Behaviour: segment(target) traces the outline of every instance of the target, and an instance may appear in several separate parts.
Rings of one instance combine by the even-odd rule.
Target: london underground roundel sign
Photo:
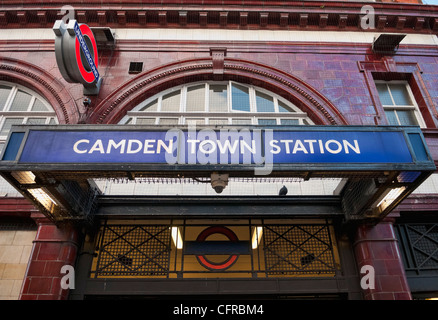
[[[224,260],[220,262],[214,262],[210,260],[204,255],[197,255],[196,257],[199,263],[206,268],[213,271],[223,271],[231,267],[238,259],[239,255],[235,254],[231,254]],[[197,237],[196,241],[201,242],[205,241],[207,237],[213,234],[221,234],[225,236],[232,242],[238,241],[237,235],[233,231],[228,228],[221,226],[212,226],[202,231]]]
[[[98,71],[98,53],[96,40],[92,31],[88,25],[80,24],[75,20],[70,20],[67,25],[61,20],[55,22],[53,29],[56,36],[55,43],[55,51],[57,63],[60,71],[66,81],[72,83],[80,83],[84,85],[84,94],[98,94],[101,82],[101,78]]]

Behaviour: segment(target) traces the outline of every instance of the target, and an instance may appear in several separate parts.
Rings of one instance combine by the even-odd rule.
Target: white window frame
[[[143,118],[145,117],[149,118],[156,117],[155,124],[160,124],[160,118],[180,118],[178,124],[187,124],[186,118],[192,118],[203,119],[205,124],[209,124],[209,119],[226,119],[228,124],[232,124],[232,119],[250,119],[252,125],[257,125],[259,118],[267,119],[265,118],[275,119],[277,125],[281,125],[281,119],[297,119],[300,125],[313,124],[312,120],[307,115],[307,114],[291,103],[272,92],[251,85],[230,81],[223,82],[213,81],[197,82],[182,85],[165,90],[147,99],[135,107],[125,115],[119,123],[121,125],[126,123],[131,119],[130,125],[135,124],[137,117]],[[225,112],[210,112],[209,107],[209,99],[210,85],[227,85],[227,107]],[[187,107],[186,103],[187,97],[187,89],[191,87],[200,85],[204,85],[204,103],[205,111],[187,111]],[[231,86],[234,84],[248,88],[250,105],[250,111],[232,110],[232,93]],[[180,103],[178,112],[161,111],[162,101],[162,97],[176,91],[180,91]],[[256,91],[267,95],[273,98],[274,108],[274,112],[257,112],[256,107]],[[157,111],[137,111],[155,100],[157,100]],[[279,112],[279,100],[291,110],[290,112]]]
[[[21,124],[26,124],[29,119],[35,119],[40,118],[45,120],[44,124],[49,124],[52,119],[58,124],[58,120],[55,112],[50,104],[41,96],[32,90],[23,86],[16,84],[4,81],[0,81],[0,85],[9,86],[11,90],[5,104],[3,108],[0,112],[0,129],[2,129],[7,118],[22,118]],[[31,98],[26,110],[24,111],[10,111],[11,106],[19,90],[23,91],[31,95]],[[53,111],[31,111],[36,99],[37,99],[45,105],[47,109]],[[0,137],[0,144],[4,144],[7,138],[7,134]]]
[[[401,125],[397,114],[397,110],[410,110],[414,111],[414,115],[416,120],[421,128],[425,128],[426,126],[420,110],[414,96],[412,91],[407,81],[400,81],[396,80],[390,81],[386,81],[376,80],[374,84],[385,84],[391,99],[394,104],[392,105],[386,105],[382,104],[384,111],[395,110],[395,114],[400,126]],[[412,105],[396,105],[391,91],[388,85],[390,84],[403,84],[405,87],[412,103]],[[379,98],[380,100],[380,95]]]

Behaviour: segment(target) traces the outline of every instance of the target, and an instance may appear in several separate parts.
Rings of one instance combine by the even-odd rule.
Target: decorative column
[[[385,219],[384,221],[374,226],[362,225],[358,227],[354,247],[359,272],[363,271],[360,275],[361,280],[361,286],[366,300],[411,300],[412,298],[408,284],[393,227],[393,223],[392,219]]]
[[[20,297],[21,300],[66,300],[68,297],[69,290],[61,288],[61,280],[68,273],[61,273],[61,268],[65,265],[74,266],[78,249],[78,233],[72,225],[57,226],[51,222],[41,214],[39,213],[31,216],[38,223],[38,229],[36,237],[33,242],[33,246],[26,273]]]

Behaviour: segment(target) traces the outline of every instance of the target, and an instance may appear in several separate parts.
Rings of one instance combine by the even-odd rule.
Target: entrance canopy
[[[341,179],[332,200],[337,199],[347,219],[381,219],[418,186],[436,169],[419,127],[382,127],[347,126],[249,126],[183,127],[96,125],[73,125],[39,126],[13,126],[1,157],[0,172],[3,177],[54,221],[72,220],[85,220],[93,216],[104,198],[94,180],[119,178],[132,180],[148,178],[175,179],[190,179],[209,183],[218,194],[234,179],[243,177],[261,180],[282,177],[295,177],[305,181],[311,179]],[[289,194],[286,198],[302,201],[299,196]],[[135,203],[142,202],[142,196],[136,196]]]

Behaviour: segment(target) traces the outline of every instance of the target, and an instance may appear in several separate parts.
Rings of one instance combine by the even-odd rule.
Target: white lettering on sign
[[[73,146],[74,152],[78,154],[88,153],[90,154],[94,153],[109,154],[116,152],[121,154],[126,153],[131,154],[135,153],[154,154],[158,154],[162,152],[173,153],[173,141],[158,140],[152,139],[143,140],[131,139],[124,139],[117,141],[110,139],[106,141],[99,139],[92,141],[86,139],[82,139],[75,142]],[[352,152],[356,154],[360,154],[360,148],[357,140],[350,141],[344,140],[339,141],[331,139],[327,141],[319,140],[270,140],[269,143],[270,148],[269,152],[273,154],[278,154],[281,152],[288,154],[295,154],[299,153],[310,154],[323,154],[327,152],[333,154],[343,153],[348,154]],[[258,151],[258,141],[252,140],[249,142],[242,140],[229,141],[211,140],[203,140],[203,141],[190,139],[186,141],[188,145],[187,151],[192,154],[199,152],[206,154],[211,154],[218,151],[223,154],[229,153],[233,154],[237,153],[244,154],[248,152],[255,155]]]
[[[118,156],[118,161],[123,160],[121,155],[126,155],[126,159],[136,158],[140,162],[147,158],[149,162],[165,162],[170,165],[183,164],[255,164],[256,175],[266,175],[272,172],[274,163],[303,162],[318,162],[319,158],[323,159],[335,156],[337,162],[349,162],[350,158],[361,154],[360,139],[356,137],[341,137],[327,133],[316,136],[313,132],[308,135],[298,132],[275,132],[269,129],[263,131],[246,129],[232,130],[222,129],[217,131],[209,129],[183,131],[179,129],[171,129],[164,133],[154,132],[145,135],[136,133],[132,136],[124,134],[117,139],[117,135],[109,136],[104,133],[71,141],[74,154],[81,155],[83,160],[86,155],[90,156],[87,160],[105,161]]]
[[[327,151],[333,154],[337,154],[341,152],[348,154],[352,151],[357,154],[360,154],[360,150],[359,145],[357,140],[353,140],[353,143],[346,140],[339,141],[335,140],[329,140],[325,142],[322,140],[271,140],[269,143],[272,148],[273,148],[270,152],[274,154],[278,154],[281,152],[288,154],[295,154],[301,152],[307,154],[313,154],[318,153],[323,154]],[[317,144],[315,149],[315,143]]]
[[[110,139],[106,141],[99,139],[92,141],[86,139],[82,139],[75,142],[73,146],[74,153],[81,154],[87,153],[91,154],[95,153],[108,154],[116,153],[125,154],[125,150],[127,154],[143,153],[146,154],[158,154],[164,151],[168,153],[172,153],[173,141],[156,140],[150,139],[142,141],[135,139],[124,139],[117,141]]]

